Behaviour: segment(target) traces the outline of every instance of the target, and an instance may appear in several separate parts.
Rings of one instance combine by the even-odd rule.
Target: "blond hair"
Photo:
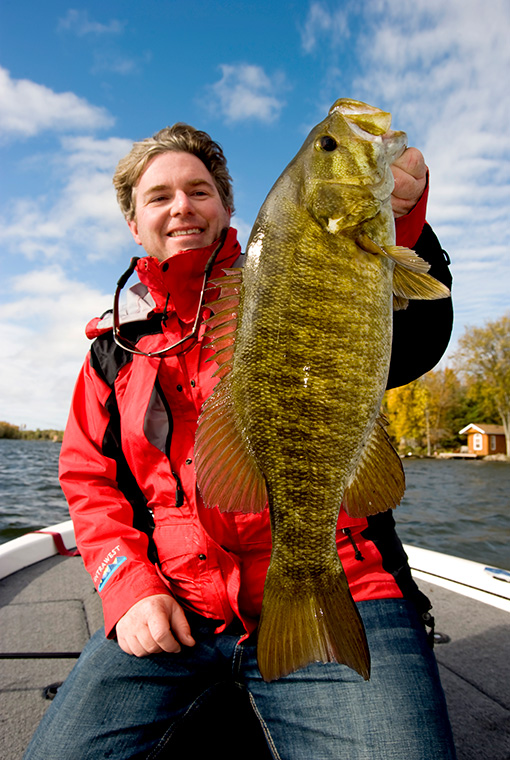
[[[196,129],[185,123],[179,122],[170,127],[163,128],[151,137],[134,143],[131,150],[118,164],[113,177],[113,183],[116,190],[118,203],[127,221],[132,221],[135,216],[135,186],[150,160],[155,156],[170,151],[178,151],[193,154],[202,161],[212,176],[224,207],[234,212],[232,180],[228,170],[225,156],[219,144],[213,141],[207,133]]]

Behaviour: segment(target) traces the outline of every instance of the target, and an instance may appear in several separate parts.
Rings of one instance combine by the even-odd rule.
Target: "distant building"
[[[496,454],[506,454],[506,441],[503,425],[484,424],[482,423],[477,424],[471,423],[459,431],[459,435],[467,435],[468,439],[468,449],[469,453],[479,456],[484,456]]]

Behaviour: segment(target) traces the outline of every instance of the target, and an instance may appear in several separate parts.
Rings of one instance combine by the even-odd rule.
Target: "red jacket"
[[[259,514],[220,513],[218,509],[205,509],[197,489],[193,463],[195,430],[200,409],[216,383],[214,362],[206,362],[212,352],[201,342],[205,327],[202,323],[198,344],[189,352],[163,358],[132,355],[113,343],[110,315],[91,321],[87,334],[95,339],[77,382],[61,452],[60,479],[75,527],[78,548],[102,598],[106,633],[111,636],[117,621],[136,601],[156,593],[170,593],[194,611],[227,625],[237,615],[250,633],[255,627],[260,610],[271,545],[268,509]],[[130,291],[131,307],[123,317],[122,333],[146,353],[174,343],[188,333],[195,317],[204,268],[214,245],[200,251],[182,252],[162,263],[150,256],[139,260],[136,268],[141,282]],[[390,513],[364,519],[351,519],[341,510],[337,538],[338,550],[355,600],[406,596],[423,601],[411,577]],[[219,276],[224,267],[232,266],[241,252],[232,227],[211,276]],[[419,233],[423,224],[424,204],[415,214]],[[450,325],[446,324],[442,330],[449,335]]]

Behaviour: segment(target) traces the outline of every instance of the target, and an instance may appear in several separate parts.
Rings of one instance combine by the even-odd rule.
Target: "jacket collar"
[[[141,282],[148,287],[156,303],[155,312],[169,311],[173,307],[182,322],[188,323],[194,321],[202,287],[205,267],[218,243],[216,241],[209,246],[199,249],[180,251],[168,259],[162,262],[151,256],[140,258],[136,266],[136,271]],[[223,269],[231,267],[239,256],[241,252],[236,230],[232,227],[228,230],[224,245],[219,252],[211,273],[210,279],[220,276]]]

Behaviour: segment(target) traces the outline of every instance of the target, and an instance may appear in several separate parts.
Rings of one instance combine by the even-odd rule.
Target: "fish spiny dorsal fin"
[[[217,506],[222,511],[260,512],[267,505],[267,498],[265,481],[246,444],[238,424],[232,397],[230,376],[233,364],[235,339],[242,288],[242,270],[226,270],[226,277],[210,281],[211,291],[220,288],[219,299],[207,304],[214,314],[206,322],[208,329],[206,335],[215,354],[210,358],[219,364],[215,375],[220,378],[215,390],[204,404],[199,419],[195,442],[195,461],[198,486],[207,507]]]
[[[208,286],[208,292],[220,290],[219,298],[206,304],[214,315],[205,321],[208,328],[205,337],[209,340],[209,345],[215,352],[209,361],[215,360],[219,366],[216,374],[221,376],[225,374],[225,369],[230,368],[232,363],[242,285],[242,269],[235,270],[229,269],[224,277],[217,278],[209,281]]]
[[[362,234],[356,240],[357,246],[366,252],[383,255],[392,260],[395,264],[393,276],[394,310],[406,308],[409,299],[432,300],[449,297],[450,291],[445,285],[434,278],[427,273],[431,265],[410,249],[399,246],[381,246],[374,241],[366,234]]]
[[[359,518],[397,507],[405,493],[405,478],[401,460],[391,443],[385,429],[386,421],[384,417],[379,416],[370,439],[363,451],[360,461],[348,484],[343,497],[343,506],[346,512],[352,517]]]

